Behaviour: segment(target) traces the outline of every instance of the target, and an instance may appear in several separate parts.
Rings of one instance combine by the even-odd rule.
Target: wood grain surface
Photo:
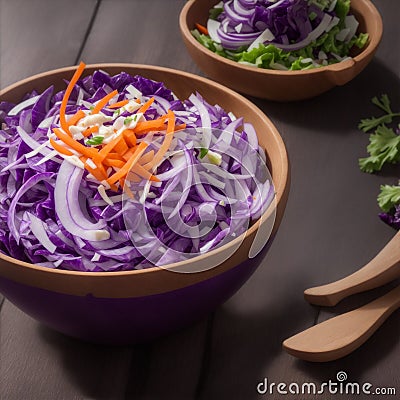
[[[370,175],[359,172],[357,159],[364,156],[369,137],[356,129],[360,118],[373,115],[376,111],[370,102],[371,97],[384,93],[389,94],[396,109],[400,109],[399,1],[373,0],[383,17],[384,27],[383,40],[374,60],[354,81],[309,101],[282,104],[251,98],[275,123],[286,144],[291,162],[292,182],[286,213],[275,241],[263,264],[237,294],[207,318],[181,331],[148,344],[126,347],[101,346],[80,342],[49,330],[27,316],[5,299],[0,314],[0,400],[162,399],[181,400],[249,400],[263,398],[301,398],[288,395],[259,395],[255,386],[265,378],[270,382],[320,383],[335,379],[339,370],[347,373],[349,382],[371,382],[374,387],[394,387],[400,393],[400,313],[396,312],[368,342],[352,354],[336,362],[315,364],[298,360],[280,350],[282,340],[316,323],[365,303],[388,291],[392,285],[348,298],[332,309],[312,307],[303,300],[303,289],[338,279],[356,270],[374,256],[396,232],[378,220],[376,198],[381,183],[393,184],[398,180],[400,169],[394,167],[379,175]],[[201,74],[186,52],[178,29],[178,14],[185,0],[0,0],[0,87],[35,73],[76,63],[82,59],[87,63],[104,62],[131,62],[167,66]],[[338,396],[325,394],[319,398],[363,398],[355,395]]]

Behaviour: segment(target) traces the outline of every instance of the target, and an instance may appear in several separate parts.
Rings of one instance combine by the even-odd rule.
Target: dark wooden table
[[[305,288],[337,279],[354,271],[370,259],[394,235],[394,231],[379,220],[376,199],[380,184],[397,182],[399,168],[388,168],[384,174],[370,175],[359,172],[357,161],[363,155],[369,138],[357,129],[359,119],[376,112],[370,101],[373,96],[388,92],[396,109],[400,109],[400,3],[394,0],[373,0],[383,16],[384,32],[383,40],[375,58],[365,71],[351,83],[309,101],[282,104],[251,98],[276,124],[286,144],[291,162],[292,178],[291,191],[285,216],[273,246],[258,270],[239,292],[207,318],[186,329],[148,344],[128,347],[111,347],[86,344],[51,331],[24,314],[8,301],[1,298],[0,329],[0,400],[144,399],[149,400],[231,399],[248,400],[264,397],[257,393],[256,386],[265,377],[270,382],[321,383],[336,379],[337,372],[345,371],[350,382],[371,382],[374,387],[393,387],[400,393],[400,313],[396,312],[366,344],[349,356],[336,362],[317,364],[299,361],[280,350],[283,339],[318,322],[367,302],[387,291],[388,287],[352,297],[333,309],[314,308],[303,300],[302,292]],[[160,65],[200,73],[187,54],[179,34],[178,15],[185,0],[0,0],[0,84],[1,88],[29,75],[79,62],[127,62]],[[274,394],[265,398],[319,398]],[[320,398],[365,398],[361,396],[331,396],[325,393]]]

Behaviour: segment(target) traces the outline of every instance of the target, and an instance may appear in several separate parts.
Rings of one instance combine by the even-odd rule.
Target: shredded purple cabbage
[[[132,76],[124,72],[112,77],[101,70],[78,81],[70,97],[66,112],[72,115],[85,104],[94,103],[115,88],[120,92],[118,101],[129,98],[133,86],[146,99],[154,96],[156,100],[145,114],[146,119],[153,119],[165,113],[168,108],[174,111],[178,124],[186,123],[187,129],[177,135],[166,159],[157,168],[157,176],[162,178],[160,183],[150,185],[144,181],[131,186],[136,198],[123,197],[121,192],[106,191],[113,204],[108,204],[98,192],[98,183],[87,178],[87,171],[81,170],[58,155],[51,154],[53,149],[46,144],[53,128],[58,126],[60,105],[65,91],[54,93],[54,88],[50,87],[42,93],[31,92],[21,100],[29,102],[19,110],[14,103],[0,102],[0,251],[17,259],[48,267],[80,271],[114,271],[138,269],[180,261],[186,255],[203,253],[235,238],[247,229],[246,223],[259,217],[273,197],[273,186],[262,171],[263,153],[259,147],[254,129],[251,125],[223,110],[220,106],[207,103],[199,94],[193,94],[188,100],[181,101],[162,83],[139,76]],[[59,210],[66,207],[72,210],[82,233],[71,232],[61,221]],[[108,234],[107,238],[92,240],[86,234],[94,229],[104,229]],[[148,150],[157,148],[162,139],[156,134]],[[205,234],[191,235],[202,224],[207,226]],[[182,230],[182,226],[192,233],[188,235]],[[163,206],[169,212],[167,219],[163,210]],[[211,155],[217,158],[217,163],[213,162]],[[240,197],[231,199],[239,193]]]
[[[379,213],[379,218],[390,226],[397,230],[400,230],[400,205],[398,205],[390,212],[385,212]]]

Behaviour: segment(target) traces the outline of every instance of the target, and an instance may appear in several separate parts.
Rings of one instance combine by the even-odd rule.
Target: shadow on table
[[[132,349],[126,346],[117,347],[94,344],[85,342],[66,336],[51,329],[43,325],[39,325],[39,333],[43,340],[59,352],[60,362],[63,365],[66,377],[76,389],[76,395],[82,395],[101,400],[115,399],[124,398],[124,394],[127,372],[131,361]]]
[[[373,97],[386,93],[396,107],[400,109],[400,78],[377,59],[373,59],[363,72],[346,85],[335,88],[317,97],[308,100],[286,103],[279,103],[248,97],[267,114],[274,122],[283,121],[287,124],[304,127],[311,126],[313,130],[330,131],[345,135],[348,129],[356,129],[360,119],[376,115],[382,115],[381,111],[370,102]]]
[[[287,284],[276,297],[271,292],[271,298],[259,306],[257,310],[240,312],[237,306],[241,298],[234,299],[236,304],[233,308],[229,303],[217,310],[213,325],[212,333],[206,355],[206,362],[203,368],[204,374],[199,384],[198,392],[200,400],[229,399],[244,399],[249,400],[259,398],[256,387],[265,375],[266,371],[272,371],[277,374],[289,367],[286,363],[281,364],[282,354],[281,343],[287,337],[288,333],[302,328],[312,323],[316,316],[317,309],[302,302],[300,291],[299,297],[286,294],[298,292],[298,288],[305,286],[308,278],[299,276],[294,285]]]

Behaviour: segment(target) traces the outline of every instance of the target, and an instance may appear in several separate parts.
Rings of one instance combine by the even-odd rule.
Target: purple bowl
[[[153,339],[184,327],[202,318],[233,295],[247,280],[259,266],[266,252],[266,247],[257,257],[250,259],[231,269],[217,276],[190,286],[164,293],[134,298],[112,298],[96,297],[90,294],[83,296],[75,296],[51,291],[18,283],[8,279],[0,278],[0,292],[19,308],[32,317],[50,328],[76,338],[90,342],[122,345],[149,341]]]

